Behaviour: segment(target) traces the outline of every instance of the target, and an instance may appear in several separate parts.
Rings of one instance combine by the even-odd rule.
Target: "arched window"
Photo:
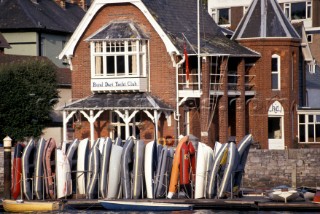
[[[280,90],[280,56],[276,54],[274,54],[272,55],[271,68],[271,86],[272,90]]]

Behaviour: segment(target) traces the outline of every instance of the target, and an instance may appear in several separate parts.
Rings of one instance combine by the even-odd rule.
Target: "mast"
[[[198,86],[199,94],[201,94],[201,81],[200,76],[201,78],[200,71],[201,73],[200,57],[200,0],[197,0],[197,45],[198,51],[197,55],[198,63]]]

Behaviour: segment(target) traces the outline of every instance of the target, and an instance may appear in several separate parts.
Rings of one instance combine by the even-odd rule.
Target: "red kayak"
[[[11,193],[14,200],[16,200],[19,196],[21,192],[21,186],[22,168],[22,156],[24,148],[24,144],[20,143],[17,143],[14,150],[14,154],[12,170],[12,180]]]

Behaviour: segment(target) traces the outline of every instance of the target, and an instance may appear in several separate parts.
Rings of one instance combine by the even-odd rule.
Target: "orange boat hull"
[[[177,186],[179,178],[179,169],[181,152],[181,148],[184,143],[188,142],[189,138],[187,135],[180,140],[178,145],[176,148],[174,157],[173,162],[170,179],[169,189],[168,198],[171,198],[173,195],[177,190]]]

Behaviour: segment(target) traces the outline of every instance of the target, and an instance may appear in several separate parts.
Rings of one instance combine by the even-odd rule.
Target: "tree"
[[[22,62],[0,65],[0,136],[2,140],[7,134],[15,141],[19,141],[29,137],[39,137],[42,133],[42,131],[51,120],[50,117],[50,113],[57,102],[58,95],[56,75],[56,67],[48,60],[35,60],[32,57],[32,60]]]

